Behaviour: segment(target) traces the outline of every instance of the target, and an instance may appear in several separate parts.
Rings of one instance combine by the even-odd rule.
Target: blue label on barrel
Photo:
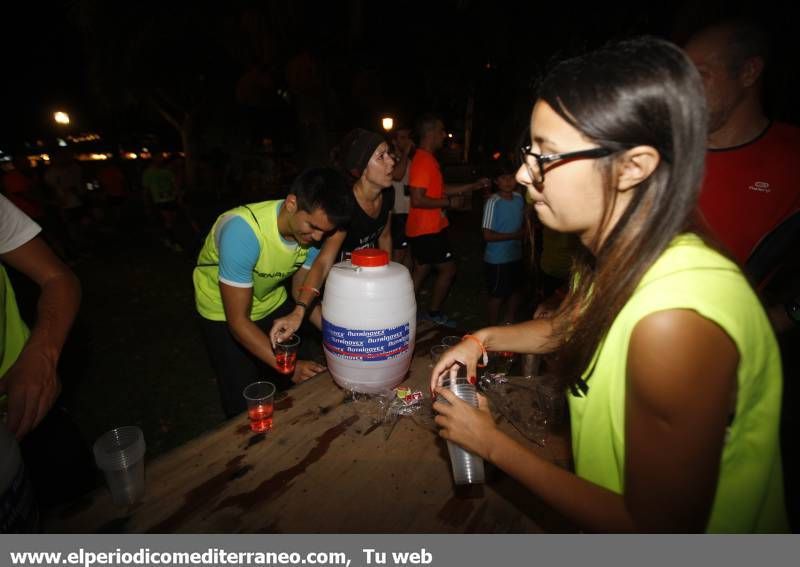
[[[372,329],[368,330],[350,329],[334,325],[323,318],[323,344],[326,350],[338,357],[347,360],[358,360],[369,362],[390,360],[400,356],[409,350],[410,336],[410,323],[405,323],[396,327],[385,329]]]

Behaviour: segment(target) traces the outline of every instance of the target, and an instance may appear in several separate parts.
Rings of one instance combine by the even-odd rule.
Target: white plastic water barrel
[[[328,368],[337,384],[346,389],[371,394],[383,392],[399,384],[405,377],[412,359],[416,329],[416,304],[412,281],[408,270],[400,264],[389,261],[387,252],[377,249],[363,249],[354,251],[350,260],[338,263],[332,267],[327,278],[322,306],[323,342]]]

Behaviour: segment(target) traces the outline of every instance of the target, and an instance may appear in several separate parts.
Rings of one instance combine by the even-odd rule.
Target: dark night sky
[[[291,10],[293,21],[286,23],[293,30],[282,37],[282,57],[303,46],[333,64],[329,70],[334,74],[365,68],[372,77],[373,104],[387,110],[409,115],[433,106],[447,114],[446,93],[439,99],[422,98],[423,87],[451,77],[454,85],[461,85],[467,76],[473,77],[484,108],[478,119],[497,121],[513,105],[508,102],[524,95],[533,77],[555,53],[567,53],[596,45],[608,39],[647,32],[678,40],[693,26],[718,14],[748,13],[757,5],[760,15],[775,31],[773,38],[780,47],[789,43],[791,31],[785,17],[768,12],[772,2],[690,2],[668,3],[618,2],[594,3],[592,8],[572,9],[564,2],[495,2],[427,0],[388,5],[371,2],[362,3],[361,37],[349,43],[347,2],[318,3],[295,1]],[[59,107],[68,108],[87,129],[97,127],[87,74],[88,59],[77,20],[83,2],[67,0],[45,4],[23,3],[6,10],[4,32],[0,37],[0,53],[4,54],[0,143],[12,146],[29,137],[49,134],[52,111]],[[780,88],[798,87],[793,61],[784,62]],[[228,16],[239,10],[257,7],[261,3],[233,1],[222,8]],[[221,74],[223,83],[242,71],[231,61],[230,75]],[[777,106],[785,116],[794,97]],[[348,115],[340,120],[363,121],[363,117]],[[119,21],[120,32],[130,23]],[[179,9],[190,10],[196,4],[187,4]],[[226,65],[224,57],[213,64]],[[211,64],[204,60],[194,64]]]
[[[0,121],[0,141],[14,140],[27,130],[47,124],[55,106],[65,105],[77,107],[88,106],[83,68],[83,51],[77,30],[70,24],[65,3],[57,2],[45,5],[38,3],[21,2],[4,6],[4,30],[0,37],[0,53],[4,54],[2,100],[2,117]]]

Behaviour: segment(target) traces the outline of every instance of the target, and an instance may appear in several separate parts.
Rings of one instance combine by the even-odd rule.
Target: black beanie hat
[[[344,159],[343,164],[348,172],[356,171],[359,177],[367,165],[372,155],[378,146],[385,141],[384,137],[376,133],[359,128],[352,131],[345,137],[343,151]]]

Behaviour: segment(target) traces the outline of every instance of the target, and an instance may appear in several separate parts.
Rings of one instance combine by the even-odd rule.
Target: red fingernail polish
[[[477,383],[477,379],[476,376],[470,376],[468,379],[469,383],[474,385],[475,384]]]

